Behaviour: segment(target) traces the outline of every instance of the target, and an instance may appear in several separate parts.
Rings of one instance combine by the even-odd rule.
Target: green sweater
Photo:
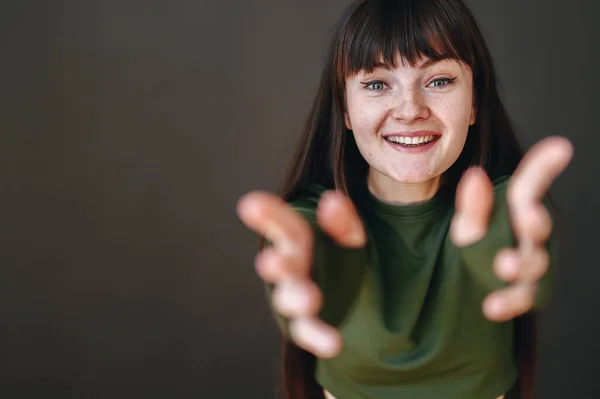
[[[438,194],[427,202],[405,206],[390,205],[380,201],[367,191],[353,199],[367,232],[368,244],[362,249],[350,249],[339,247],[316,226],[315,211],[323,187],[312,187],[308,194],[291,202],[295,209],[311,223],[315,232],[314,276],[324,295],[324,303],[320,317],[340,330],[344,344],[341,353],[333,359],[317,359],[316,380],[338,399],[494,399],[506,393],[516,380],[517,370],[513,347],[513,321],[498,323],[487,320],[481,312],[482,301],[491,291],[507,285],[496,277],[492,269],[493,259],[499,248],[515,245],[507,212],[506,189],[508,178],[494,182],[495,205],[488,235],[479,242],[464,248],[457,248],[449,239],[449,228],[454,208]],[[535,308],[546,302],[554,272],[553,264],[540,284]],[[277,317],[285,333],[285,321]],[[552,252],[552,264],[556,257]]]

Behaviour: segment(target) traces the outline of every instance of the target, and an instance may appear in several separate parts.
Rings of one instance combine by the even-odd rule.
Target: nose
[[[423,94],[417,90],[404,90],[403,92],[398,94],[391,104],[391,114],[393,118],[408,124],[420,120],[425,119],[429,117],[430,111]]]

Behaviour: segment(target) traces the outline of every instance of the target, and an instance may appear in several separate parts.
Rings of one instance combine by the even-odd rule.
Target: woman
[[[257,272],[268,284],[271,301],[285,337],[284,360],[286,398],[389,399],[493,399],[504,396],[518,381],[525,398],[533,398],[533,357],[531,313],[547,301],[555,257],[550,211],[541,200],[549,187],[570,161],[573,149],[567,139],[554,137],[541,141],[523,157],[510,122],[499,97],[493,63],[476,21],[462,0],[363,0],[351,6],[336,30],[314,104],[280,197],[256,191],[241,198],[237,212],[245,224],[268,240],[256,259]]]

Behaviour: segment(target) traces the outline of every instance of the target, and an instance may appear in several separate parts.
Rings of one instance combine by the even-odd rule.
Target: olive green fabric
[[[481,312],[482,301],[491,291],[506,286],[492,271],[493,259],[499,248],[515,244],[507,209],[506,196],[507,177],[494,182],[495,202],[489,232],[483,240],[464,248],[457,248],[449,239],[449,229],[454,207],[439,194],[424,203],[400,206],[383,203],[366,191],[353,199],[367,232],[368,244],[362,249],[349,249],[338,246],[317,227],[315,213],[316,206],[324,187],[313,186],[304,197],[291,201],[295,209],[311,223],[315,232],[314,277],[325,295],[321,318],[341,330],[344,345],[340,354],[332,359],[317,359],[316,380],[339,399],[494,399],[507,392],[516,380],[517,370],[513,347],[513,322],[496,323],[486,319]],[[552,251],[551,268],[539,285],[535,308],[539,308],[547,301],[554,274],[555,255]],[[278,322],[286,334],[285,321],[277,316]]]

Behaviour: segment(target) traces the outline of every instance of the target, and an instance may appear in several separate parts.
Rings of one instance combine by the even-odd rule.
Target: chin
[[[433,173],[425,172],[413,171],[408,173],[405,171],[397,173],[393,173],[389,175],[392,179],[400,183],[411,184],[416,184],[425,183],[437,177]]]

